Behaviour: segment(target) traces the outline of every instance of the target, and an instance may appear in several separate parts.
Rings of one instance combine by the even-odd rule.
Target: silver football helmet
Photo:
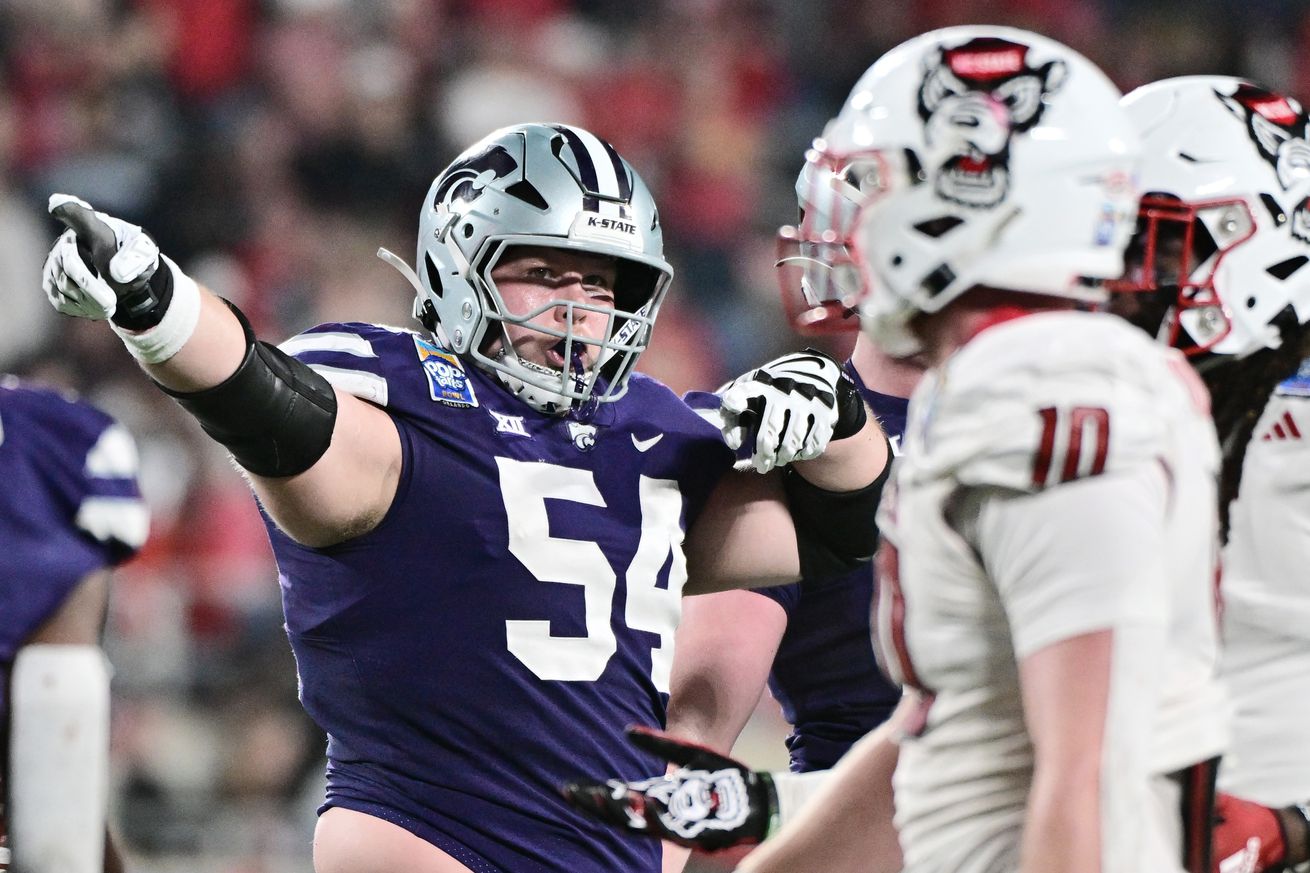
[[[390,252],[378,253],[408,277],[416,290],[414,314],[445,347],[492,372],[525,403],[548,414],[562,414],[589,401],[614,402],[626,392],[628,376],[645,347],[674,270],[663,258],[662,234],[653,197],[633,168],[607,143],[585,130],[564,125],[524,124],[498,130],[466,150],[434,180],[421,211],[417,255],[417,274]],[[553,247],[615,257],[618,266],[614,307],[557,299],[524,314],[509,311],[490,273],[508,249],[515,246]],[[491,340],[502,336],[504,323],[521,324],[559,339],[564,366],[560,371],[521,359],[506,340],[495,353],[487,353]],[[608,328],[600,338],[584,337],[547,316],[557,308],[593,310],[609,318]],[[580,345],[599,346],[593,365],[583,366]]]

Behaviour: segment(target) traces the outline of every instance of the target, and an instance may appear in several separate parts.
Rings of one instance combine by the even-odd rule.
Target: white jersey
[[[1234,708],[1232,743],[1221,768],[1220,785],[1225,791],[1271,806],[1282,806],[1310,798],[1310,421],[1310,366],[1303,365],[1302,373],[1284,383],[1267,404],[1246,451],[1238,497],[1231,506],[1229,542],[1223,559],[1224,647],[1222,671]]]
[[[933,696],[922,731],[903,741],[895,779],[897,818],[908,873],[999,873],[1016,869],[1034,758],[1021,704],[1018,662],[1061,640],[1109,628],[1115,632],[1110,697],[1102,765],[1103,869],[1117,873],[1181,870],[1177,790],[1166,775],[1216,755],[1224,748],[1224,699],[1214,675],[1218,649],[1214,589],[1217,536],[1215,485],[1219,455],[1204,389],[1182,358],[1113,316],[1061,311],[1027,316],[986,329],[923,381],[911,400],[905,443],[879,517],[887,546],[880,557],[879,636],[885,662],[896,678]]]

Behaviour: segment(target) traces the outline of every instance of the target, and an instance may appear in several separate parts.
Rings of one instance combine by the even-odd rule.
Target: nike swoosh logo
[[[635,434],[632,434],[632,442],[637,451],[643,453],[647,452],[663,438],[664,434],[660,433],[650,438],[643,440],[638,439]]]

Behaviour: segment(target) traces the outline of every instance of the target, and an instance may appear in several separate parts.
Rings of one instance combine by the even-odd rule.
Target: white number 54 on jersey
[[[584,592],[586,636],[555,636],[546,620],[506,620],[508,650],[542,680],[595,681],[600,677],[618,647],[611,616],[617,578],[598,543],[550,536],[545,499],[557,499],[601,507],[607,506],[595,483],[592,472],[546,463],[497,458],[509,536],[509,551],[542,583],[580,585]],[[641,535],[635,554],[627,569],[625,623],[630,628],[660,635],[660,644],[652,650],[651,679],[658,690],[668,692],[674,634],[679,620],[681,591],[687,578],[680,522],[682,502],[677,481],[641,477],[640,482]],[[667,590],[657,587],[658,574],[672,553]]]

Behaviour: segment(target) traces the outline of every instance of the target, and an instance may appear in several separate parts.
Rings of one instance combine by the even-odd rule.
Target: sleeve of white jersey
[[[1054,643],[1090,632],[1136,625],[1163,626],[1167,618],[1169,589],[1164,546],[1169,482],[1160,466],[1139,465],[1127,471],[1080,480],[1032,494],[992,488],[977,490],[975,546],[998,591],[1010,622],[1016,657],[1022,658]]]

